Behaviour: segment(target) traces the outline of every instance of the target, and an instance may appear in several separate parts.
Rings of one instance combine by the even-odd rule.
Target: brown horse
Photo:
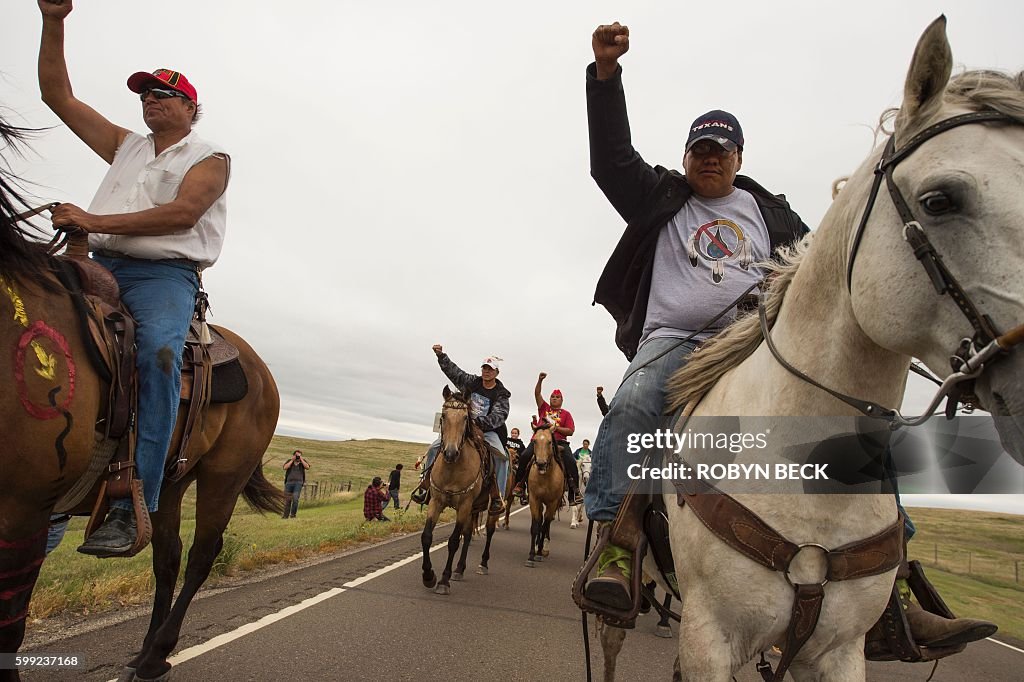
[[[484,458],[490,458],[482,433],[470,417],[470,403],[459,393],[452,393],[446,384],[442,393],[444,399],[441,421],[441,449],[428,474],[431,496],[421,540],[423,552],[422,579],[424,586],[438,594],[450,595],[450,581],[463,579],[474,525],[474,508],[481,511],[489,502],[489,490],[484,487]],[[448,542],[448,558],[439,583],[432,568],[430,553],[434,528],[442,511],[449,507],[456,511],[455,526]],[[484,575],[488,572],[489,549],[499,514],[488,514],[486,544],[477,573]],[[462,544],[462,549],[458,563],[453,573],[452,566],[455,554]]]
[[[565,481],[564,474],[556,459],[559,455],[549,425],[534,426],[533,451],[534,461],[527,476],[531,517],[531,541],[529,558],[524,565],[528,567],[534,567],[535,563],[542,561],[544,553],[544,540],[549,537],[551,522],[562,502]]]
[[[96,421],[107,389],[90,362],[70,295],[57,282],[54,262],[16,217],[16,209],[26,206],[0,168],[0,386],[0,421],[4,426],[4,446],[0,453],[0,640],[1,652],[16,652],[22,643],[29,602],[44,556],[49,517],[57,502],[85,472],[92,456]],[[193,434],[188,452],[191,469],[177,483],[167,483],[162,490],[158,512],[153,513],[153,564],[156,586],[151,623],[140,652],[129,662],[122,679],[157,679],[169,672],[168,655],[176,646],[187,607],[208,575],[222,545],[222,537],[240,493],[254,509],[281,512],[284,495],[264,478],[260,462],[274,432],[279,411],[278,389],[266,365],[243,340],[225,329],[220,332],[238,347],[250,390],[241,402],[209,406],[204,432]],[[173,595],[181,561],[180,510],[183,493],[194,480],[197,485],[195,540],[190,551],[183,586],[176,602]],[[0,120],[0,138],[9,144],[19,139],[21,131]],[[171,452],[177,450],[185,416],[180,413]],[[19,680],[18,670],[0,671],[0,680]]]

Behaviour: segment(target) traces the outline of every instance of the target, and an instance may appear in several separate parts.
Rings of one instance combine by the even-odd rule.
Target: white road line
[[[274,613],[265,616],[254,622],[241,626],[234,630],[214,637],[207,641],[181,651],[167,660],[173,666],[197,657],[297,613],[326,600],[404,566],[422,557],[422,553],[418,552],[410,556],[344,584],[341,588],[336,587]],[[431,553],[448,545],[446,540],[429,548]],[[509,514],[514,515],[530,508],[525,506]],[[116,678],[107,682],[118,682]]]
[[[987,640],[995,643],[1015,651],[1019,653],[1024,654],[1024,650],[1000,641],[994,639],[989,637]]]

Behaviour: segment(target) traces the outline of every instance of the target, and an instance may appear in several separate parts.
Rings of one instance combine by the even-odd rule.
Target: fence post
[[[351,491],[351,481],[350,479],[347,483],[347,486],[346,491]]]

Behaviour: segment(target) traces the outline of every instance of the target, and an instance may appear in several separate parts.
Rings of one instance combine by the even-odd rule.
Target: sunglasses
[[[140,100],[145,101],[147,96],[152,93],[156,98],[161,100],[176,97],[188,100],[188,96],[183,93],[176,90],[156,88],[151,88],[140,92]]]
[[[736,151],[736,149],[729,150],[722,146],[709,140],[699,140],[690,147],[689,152],[694,155],[700,157],[711,156],[715,155],[721,158],[726,158]]]

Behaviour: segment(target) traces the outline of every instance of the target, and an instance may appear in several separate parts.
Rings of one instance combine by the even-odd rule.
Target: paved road
[[[212,594],[193,603],[176,656],[173,677],[175,681],[298,680],[363,680],[373,678],[393,680],[584,680],[585,676],[580,615],[569,595],[569,584],[581,561],[585,530],[570,530],[566,515],[552,527],[551,557],[535,568],[526,568],[528,518],[522,513],[512,517],[512,531],[497,531],[493,545],[490,576],[478,576],[470,570],[463,583],[454,583],[451,596],[438,596],[423,588],[419,580],[418,536],[397,539],[273,577]],[[26,680],[112,680],[141,641],[148,624],[148,614],[105,628],[36,647],[36,651],[84,653],[88,669],[76,673],[32,671],[24,675]],[[1021,680],[1024,653],[986,640],[972,645],[967,652],[940,663],[935,682],[970,680]],[[628,636],[619,659],[620,679],[670,679],[678,640],[654,637],[656,617],[646,616]],[[927,679],[931,666],[891,663],[868,665],[871,682]],[[601,679],[600,647],[591,628],[595,679]],[[736,677],[741,682],[761,682],[751,664]],[[483,545],[475,541],[469,553],[474,568]],[[435,565],[444,560],[444,549],[431,554]],[[449,531],[441,529],[434,539],[443,542]]]

